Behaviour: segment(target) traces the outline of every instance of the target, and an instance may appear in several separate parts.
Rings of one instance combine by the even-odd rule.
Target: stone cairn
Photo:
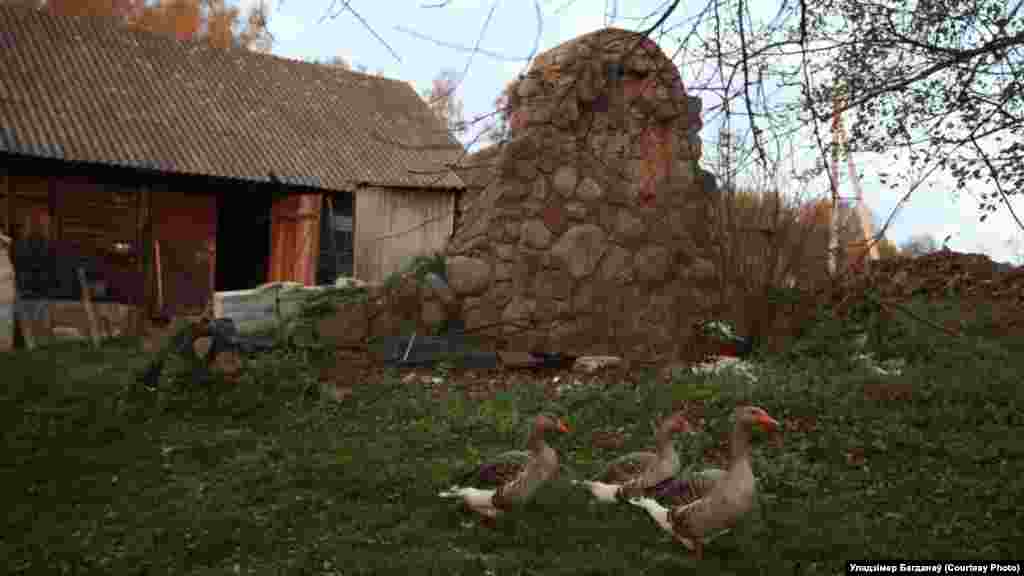
[[[485,149],[468,160],[488,158],[488,165],[465,168],[475,182],[464,197],[457,227],[444,255],[448,287],[440,290],[411,272],[393,282],[362,288],[364,295],[341,303],[319,326],[321,336],[341,347],[364,346],[370,339],[409,333],[430,334],[447,320],[462,319],[465,329],[508,351],[620,356],[630,360],[657,362],[690,357],[694,322],[708,318],[713,296],[721,290],[711,251],[711,220],[716,178],[700,169],[700,99],[687,96],[675,67],[653,42],[634,32],[606,29],[576,38],[537,57],[529,72],[514,84],[509,100],[511,138],[498,149]]]
[[[571,40],[537,57],[530,70],[510,89],[510,138],[497,157],[495,178],[466,205],[446,253],[448,279],[467,330],[483,332],[512,350],[616,355],[641,361],[661,361],[685,355],[694,322],[706,316],[719,283],[710,250],[715,177],[700,169],[700,98],[688,97],[675,67],[654,42],[634,32],[606,28]]]

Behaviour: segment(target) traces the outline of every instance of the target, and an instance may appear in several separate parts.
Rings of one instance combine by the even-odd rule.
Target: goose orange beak
[[[558,420],[557,425],[557,429],[562,433],[569,433],[570,431],[568,427],[562,420]]]
[[[765,413],[763,413],[758,416],[756,421],[760,424],[762,428],[768,431],[775,431],[780,430],[781,426],[779,422]]]

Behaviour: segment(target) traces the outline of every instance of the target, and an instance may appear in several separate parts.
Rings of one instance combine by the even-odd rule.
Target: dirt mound
[[[874,262],[868,271],[846,277],[833,294],[833,303],[843,309],[844,305],[857,300],[857,296],[872,292],[884,303],[904,303],[916,298],[931,300],[955,298],[965,305],[963,309],[992,315],[992,328],[1002,333],[1024,333],[1024,267],[995,263],[985,255],[960,253],[944,250],[915,258],[900,257]]]

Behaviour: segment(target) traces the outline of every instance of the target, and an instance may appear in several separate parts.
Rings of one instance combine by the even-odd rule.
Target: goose
[[[574,485],[586,487],[599,502],[611,503],[638,496],[649,495],[654,487],[661,485],[673,478],[680,471],[680,460],[673,443],[673,438],[676,433],[693,433],[693,429],[683,413],[679,410],[665,418],[655,429],[655,451],[633,452],[613,460],[595,480],[572,481]]]
[[[656,499],[644,496],[630,498],[628,502],[645,510],[660,527],[693,552],[699,561],[703,555],[703,547],[710,539],[730,529],[753,508],[756,494],[756,482],[751,466],[750,439],[752,428],[756,425],[766,430],[777,431],[781,425],[763,409],[755,406],[740,406],[734,411],[735,422],[730,445],[730,462],[727,470],[714,472],[698,484],[677,485],[677,490],[688,491],[690,502],[667,507],[661,505]]]
[[[563,421],[551,415],[541,414],[536,417],[527,442],[527,451],[514,451],[506,452],[482,464],[462,479],[475,477],[478,482],[496,486],[492,488],[469,487],[457,485],[439,493],[439,497],[446,499],[460,499],[473,511],[492,520],[509,507],[523,504],[531,499],[536,491],[558,474],[559,462],[557,452],[547,444],[545,438],[547,433],[554,431],[567,434],[570,430]]]

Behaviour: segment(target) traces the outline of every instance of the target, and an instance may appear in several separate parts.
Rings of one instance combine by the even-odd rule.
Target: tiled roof
[[[491,144],[465,156],[456,168],[456,172],[467,188],[478,189],[484,188],[499,177],[499,163],[501,159],[502,148],[501,144]]]
[[[406,187],[462,188],[462,181],[444,166],[457,162],[463,152],[408,83],[237,49],[225,50],[128,29],[107,18],[54,17],[39,11],[0,6],[0,152],[266,182],[272,173],[283,182],[334,190],[351,190],[361,184]]]

